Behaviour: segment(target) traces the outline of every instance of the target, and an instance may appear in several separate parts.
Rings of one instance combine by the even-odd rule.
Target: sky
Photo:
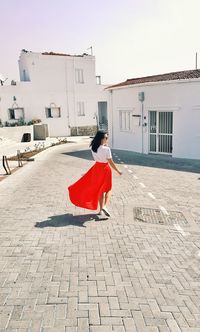
[[[200,7],[200,0],[72,0],[0,0],[0,73],[10,81],[19,80],[18,59],[22,49],[37,52],[49,51],[71,54],[81,54],[90,52],[89,47],[93,46],[93,53],[96,58],[96,75],[101,75],[103,84],[119,83],[129,78],[139,77],[182,70],[195,69],[195,54],[198,53],[198,64],[200,69],[200,21],[199,17]]]

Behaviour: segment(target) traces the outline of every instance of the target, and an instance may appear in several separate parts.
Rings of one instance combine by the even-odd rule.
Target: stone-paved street
[[[88,170],[93,163],[88,148],[87,140],[77,143],[71,143],[55,147],[41,153],[31,162],[0,183],[0,332],[55,332],[136,332],[200,332],[200,179],[198,163],[189,163],[156,156],[141,156],[137,154],[114,150],[113,155],[123,172],[122,176],[113,173],[113,189],[110,210],[112,217],[108,220],[99,220],[95,212],[74,207],[68,200],[66,188]],[[158,222],[162,214],[162,223]]]

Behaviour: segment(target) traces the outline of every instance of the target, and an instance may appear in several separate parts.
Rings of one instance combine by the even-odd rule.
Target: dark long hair
[[[101,144],[101,140],[106,136],[104,135],[108,133],[107,132],[101,130],[97,131],[97,132],[95,136],[91,142],[90,147],[92,147],[92,151],[95,152],[97,152],[97,150]]]

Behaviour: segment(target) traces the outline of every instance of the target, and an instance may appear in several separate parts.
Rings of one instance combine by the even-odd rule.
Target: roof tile
[[[108,89],[130,85],[146,83],[151,82],[155,82],[166,81],[177,80],[188,79],[199,78],[200,76],[200,69],[195,69],[197,70],[191,70],[175,72],[150,76],[137,78],[128,79],[125,81],[118,84],[112,85],[107,88]]]

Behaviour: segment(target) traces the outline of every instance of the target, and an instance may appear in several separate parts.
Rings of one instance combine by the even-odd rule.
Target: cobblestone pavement
[[[88,144],[80,142],[52,148],[43,152],[36,157],[35,162],[28,164],[0,183],[0,332],[30,332],[34,331],[47,332],[108,332],[112,331],[119,332],[200,332],[200,186],[199,175],[196,170],[184,168],[172,161],[171,167],[167,167],[167,160],[141,159],[133,153],[114,151],[114,157],[123,171],[123,176],[113,175],[113,190],[110,208],[112,216],[109,220],[99,220],[94,211],[88,211],[74,207],[68,200],[65,188],[80,177],[93,163],[87,148]],[[162,224],[158,222],[162,213]],[[135,211],[140,211],[139,218]]]

